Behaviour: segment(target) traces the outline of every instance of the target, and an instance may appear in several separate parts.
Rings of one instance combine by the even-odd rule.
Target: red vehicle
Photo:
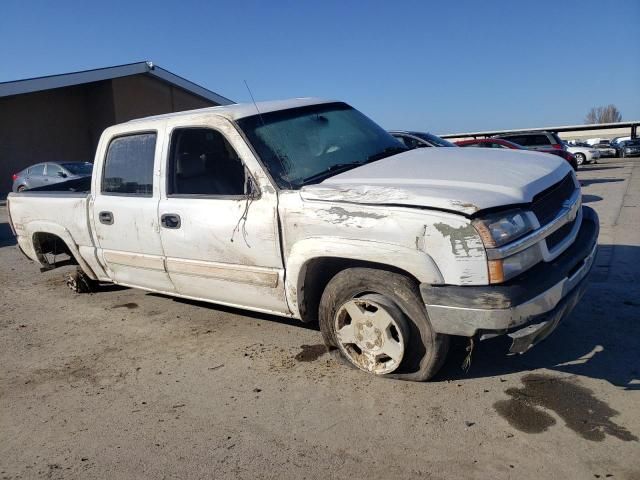
[[[515,149],[528,150],[528,149],[520,145],[510,141],[498,138],[486,138],[482,139],[475,139],[458,141],[454,143],[461,147],[497,148]],[[535,150],[545,153],[553,154],[562,157],[571,165],[574,170],[578,170],[578,165],[575,156],[571,153],[565,150],[549,148],[550,149],[539,150]]]

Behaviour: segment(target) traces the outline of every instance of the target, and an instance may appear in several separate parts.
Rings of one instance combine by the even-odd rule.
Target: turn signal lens
[[[489,260],[488,264],[489,282],[492,284],[505,282],[527,270],[542,260],[542,255],[538,244],[533,246],[515,254],[505,258],[496,260]]]
[[[500,283],[504,282],[503,260],[489,260],[488,263],[489,283],[491,284]]]

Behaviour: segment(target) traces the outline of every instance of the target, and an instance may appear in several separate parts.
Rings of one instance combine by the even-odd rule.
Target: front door
[[[166,267],[177,292],[185,296],[224,304],[244,306],[266,311],[287,313],[283,282],[284,271],[280,251],[277,221],[277,196],[273,188],[260,188],[260,182],[256,181],[255,170],[259,168],[254,158],[238,134],[224,125],[225,120],[213,118],[207,126],[186,126],[182,124],[167,128],[165,175],[167,179],[159,206],[160,230],[163,248],[166,256]],[[243,152],[242,158],[237,152]]]
[[[154,165],[161,149],[157,132],[146,131],[112,138],[106,150],[101,167],[101,181],[94,183],[95,196],[91,206],[96,241],[99,246],[98,257],[116,283],[166,292],[173,292],[173,285],[165,269],[163,253],[158,224],[158,212],[159,192],[158,181],[154,182]]]

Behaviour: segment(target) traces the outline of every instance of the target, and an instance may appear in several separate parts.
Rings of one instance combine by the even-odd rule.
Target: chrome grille
[[[554,232],[547,237],[546,238],[547,248],[551,251],[567,237],[571,232],[579,217],[578,215],[574,220],[564,225]]]
[[[576,189],[571,172],[559,182],[536,195],[533,200],[531,209],[535,214],[541,226],[543,226],[551,221],[563,207],[563,203],[570,198]]]

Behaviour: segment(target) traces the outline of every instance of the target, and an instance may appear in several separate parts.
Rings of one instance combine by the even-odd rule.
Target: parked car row
[[[600,153],[601,157],[617,157],[622,158],[630,156],[634,156],[638,154],[637,149],[637,144],[640,138],[633,138],[630,136],[625,136],[621,137],[616,137],[610,140],[599,138],[588,139],[586,142],[570,141],[568,143],[570,147],[583,147],[591,149],[597,149]]]
[[[411,131],[391,130],[391,134],[409,148],[432,147],[455,147],[497,148],[523,150],[534,150],[563,157],[576,171],[580,163],[556,134],[549,132],[521,133],[483,139],[476,139],[460,141],[452,143],[430,133]]]

